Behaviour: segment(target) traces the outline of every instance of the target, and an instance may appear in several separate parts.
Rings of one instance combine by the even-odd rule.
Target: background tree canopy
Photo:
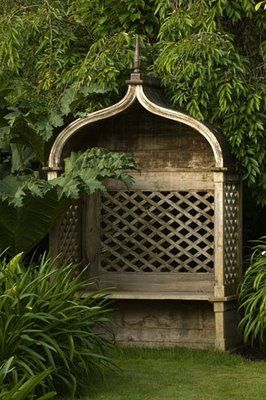
[[[132,65],[135,32],[140,33],[143,49],[143,70],[160,78],[174,105],[183,109],[196,118],[210,122],[226,136],[248,183],[260,204],[266,204],[266,144],[264,127],[266,90],[265,77],[266,40],[265,35],[266,15],[263,8],[256,10],[255,5],[259,2],[254,0],[130,0],[1,0],[0,7],[0,142],[2,160],[2,169],[11,164],[13,172],[33,168],[37,161],[45,164],[49,144],[62,126],[76,117],[111,104],[120,98],[125,87],[124,82]]]

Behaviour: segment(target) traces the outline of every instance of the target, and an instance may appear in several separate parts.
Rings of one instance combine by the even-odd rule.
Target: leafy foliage
[[[11,366],[14,362],[14,357],[10,357],[0,368],[0,400],[30,400],[34,398],[37,400],[46,400],[53,399],[56,393],[52,392],[47,393],[37,399],[34,393],[36,388],[42,381],[45,378],[50,374],[51,370],[49,369],[37,375],[27,379],[25,378],[21,380],[10,388],[8,384],[8,381],[10,374],[14,373],[14,367]]]
[[[63,125],[76,117],[111,104],[120,97],[124,88],[124,81],[132,64],[134,32],[140,33],[143,49],[143,69],[160,77],[174,104],[199,119],[211,122],[227,137],[247,181],[258,201],[262,204],[266,203],[265,146],[265,51],[266,47],[265,32],[266,19],[262,3],[259,10],[257,0],[122,0],[118,2],[111,0],[67,0],[63,1],[55,0],[2,0],[0,6],[0,89],[2,96],[0,103],[0,140],[2,148],[12,154],[11,161],[14,169],[20,170],[31,166],[33,161],[29,156],[30,149],[35,158],[45,163],[47,152],[47,144]]]
[[[241,304],[241,307],[244,313],[243,319],[241,321],[240,326],[243,331],[244,341],[253,343],[258,342],[262,345],[266,345],[266,237],[262,237],[253,248],[253,252],[250,259],[249,267],[246,272],[242,283],[240,287],[240,291],[239,296]]]
[[[264,0],[262,1],[260,1],[260,2],[256,4],[255,9],[258,10],[262,7],[264,7],[265,11],[266,9],[266,1]]]
[[[27,252],[33,248],[50,230],[55,221],[63,214],[73,201],[79,198],[83,192],[90,195],[96,190],[105,191],[104,181],[107,179],[117,179],[123,182],[127,185],[131,184],[132,180],[125,170],[136,168],[132,158],[128,154],[110,152],[96,148],[92,148],[83,153],[72,153],[69,158],[65,159],[65,171],[59,178],[48,181],[32,174],[19,176],[11,175],[5,176],[0,182],[0,249],[7,249],[8,254],[13,255],[22,251]]]
[[[3,380],[9,370],[9,380],[14,386],[14,393],[19,390],[22,397],[15,397],[14,400],[23,399],[22,393],[26,392],[26,387],[30,388],[42,381],[39,392],[46,392],[47,387],[54,389],[60,394],[64,393],[72,398],[82,389],[83,385],[89,387],[96,376],[100,373],[102,369],[110,365],[110,360],[107,355],[112,344],[104,337],[105,327],[110,310],[104,294],[100,292],[88,292],[89,286],[88,280],[83,281],[82,274],[78,275],[73,265],[55,267],[55,263],[43,256],[38,265],[31,265],[26,268],[21,263],[22,254],[18,254],[7,264],[4,259],[0,266],[0,285],[1,289],[0,306],[0,358],[6,363],[0,374]],[[18,389],[25,378],[30,379]],[[46,394],[38,400],[51,398]]]
[[[254,11],[254,1],[209,1],[201,0],[191,2],[186,6],[184,1],[180,2],[184,5],[177,8],[163,23],[160,30],[159,55],[155,63],[155,69],[163,77],[163,81],[169,92],[175,104],[186,109],[189,113],[200,120],[206,120],[212,123],[221,130],[228,140],[236,157],[242,165],[249,185],[259,187],[257,197],[261,203],[265,202],[266,177],[265,102],[266,87],[265,82],[265,37],[259,35],[265,30],[266,19]]]

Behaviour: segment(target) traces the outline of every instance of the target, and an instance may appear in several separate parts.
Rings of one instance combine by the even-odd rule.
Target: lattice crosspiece
[[[214,197],[212,192],[181,191],[177,192],[127,191],[110,191],[101,198],[101,272],[108,272],[188,272],[192,273],[201,272],[213,272],[214,264]]]
[[[238,256],[239,248],[239,191],[238,184],[234,183],[225,183],[224,198],[224,278],[225,284],[233,284],[238,282],[239,274]]]
[[[68,262],[79,263],[81,259],[81,228],[80,207],[80,203],[78,202],[72,205],[71,205],[62,218],[59,225],[58,244],[58,254],[60,254],[60,260],[63,262]]]

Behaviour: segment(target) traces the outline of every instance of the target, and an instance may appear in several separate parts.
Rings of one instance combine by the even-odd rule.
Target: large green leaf
[[[64,197],[59,199],[55,188],[51,188],[43,197],[35,197],[32,193],[28,193],[23,203],[23,207],[17,207],[6,200],[0,202],[0,246],[2,250],[6,248],[8,253],[12,255],[22,251],[27,252],[42,240],[42,239],[49,231],[54,223],[65,210],[71,201]]]
[[[12,142],[17,144],[26,145],[27,147],[32,149],[42,164],[44,164],[45,160],[45,153],[44,155],[45,147],[45,142],[43,139],[36,131],[29,120],[23,115],[19,115],[12,126],[11,131],[12,138]]]
[[[66,210],[70,206],[71,202],[78,199],[84,191],[89,196],[97,190],[105,191],[105,187],[102,182],[109,178],[118,179],[127,185],[131,185],[132,179],[124,170],[136,168],[130,155],[122,153],[109,152],[105,150],[97,148],[92,148],[83,153],[72,153],[70,157],[65,160],[66,171],[58,178],[48,181],[41,179],[37,176],[33,175],[16,176],[12,175],[5,176],[0,182],[0,250],[7,249],[8,254],[12,256],[20,252],[27,252],[40,242],[50,230],[55,222]]]

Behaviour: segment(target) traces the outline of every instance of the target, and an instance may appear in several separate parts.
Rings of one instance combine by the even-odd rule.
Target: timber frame
[[[136,150],[143,166],[139,172],[133,174],[135,181],[134,187],[129,192],[118,182],[108,182],[108,196],[102,199],[98,194],[89,198],[85,197],[71,209],[51,236],[51,246],[54,253],[70,253],[70,260],[91,264],[90,275],[99,277],[99,287],[115,287],[109,296],[117,300],[174,300],[212,303],[215,317],[215,347],[222,350],[237,345],[237,287],[240,280],[242,259],[241,246],[241,188],[240,177],[236,174],[230,152],[222,136],[210,127],[186,114],[169,107],[156,83],[142,77],[138,71],[133,71],[125,96],[116,104],[78,119],[66,127],[55,140],[49,156],[48,179],[55,179],[63,168],[63,158],[73,149],[83,149],[94,145],[93,139],[86,141],[89,136],[93,138],[95,128],[99,133],[103,126],[107,132],[105,137],[108,143],[108,125],[123,124],[123,114],[133,126],[143,111],[143,122],[155,120],[151,129],[168,129],[172,144],[164,154],[170,154],[172,148],[175,126],[180,130],[185,127],[188,139],[192,134],[191,143],[201,136],[200,149],[210,148],[212,152],[197,161],[191,160],[189,165],[166,161],[163,168],[154,162],[152,168],[148,166],[150,162],[140,149]],[[168,223],[164,215],[164,209],[171,210],[173,221]],[[144,214],[158,215],[157,222],[149,223]],[[119,140],[110,139],[111,151],[120,146]],[[130,253],[132,248],[130,256],[125,256],[122,263],[120,252]],[[180,149],[173,155],[173,161],[179,157]],[[187,154],[193,152],[193,148],[188,146]],[[145,141],[150,135],[148,127]],[[104,145],[104,140],[95,144]],[[116,136],[113,130],[109,136]],[[141,225],[139,214],[143,220]],[[139,221],[135,224],[130,220]],[[156,132],[151,136],[156,138]],[[209,160],[206,166],[204,160]]]

